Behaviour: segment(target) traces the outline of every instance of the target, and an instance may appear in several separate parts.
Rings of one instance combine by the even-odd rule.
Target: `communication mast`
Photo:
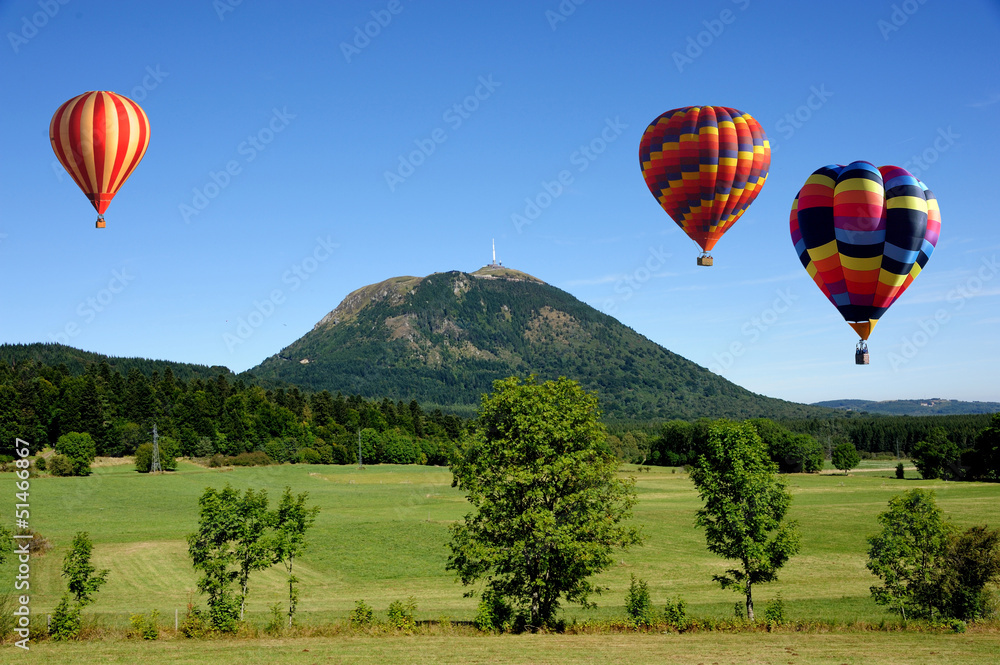
[[[492,254],[493,258],[490,267],[495,268],[499,268],[502,264],[497,262],[496,258],[495,243],[495,239],[493,239],[492,244]]]
[[[157,429],[154,422],[153,429],[153,446],[151,466],[150,469],[150,473],[162,472],[163,470],[161,466],[160,460]]]

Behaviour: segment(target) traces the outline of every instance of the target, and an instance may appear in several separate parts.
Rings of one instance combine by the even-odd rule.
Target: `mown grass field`
[[[172,627],[175,608],[182,614],[189,600],[200,603],[184,537],[197,527],[197,499],[206,487],[265,488],[274,501],[287,484],[321,507],[308,550],[296,567],[301,582],[300,619],[305,625],[341,620],[362,599],[382,613],[393,600],[417,599],[417,619],[470,620],[477,600],[463,597],[464,589],[446,569],[448,526],[469,510],[446,468],[407,466],[354,467],[290,465],[220,471],[181,461],[177,473],[155,476],[136,474],[130,465],[101,466],[89,478],[33,478],[30,497],[32,527],[53,542],[54,549],[31,563],[31,606],[36,615],[51,612],[65,587],[59,572],[65,550],[76,531],[88,531],[95,543],[94,564],[111,570],[108,582],[85,613],[104,625],[126,625],[129,614],[159,609],[162,625]],[[533,636],[496,638],[455,635],[445,641],[469,646],[459,660],[441,659],[443,636],[322,638],[256,642],[237,648],[232,642],[171,640],[156,644],[94,642],[94,646],[37,644],[47,663],[88,662],[73,655],[92,652],[96,662],[167,662],[174,654],[184,662],[297,662],[280,655],[308,648],[316,658],[304,662],[366,662],[376,653],[413,662],[478,662],[496,657],[512,662],[572,662],[566,653],[594,654],[613,642],[626,640],[654,662],[672,648],[689,654],[692,662],[716,652],[720,662],[960,662],[956,660],[910,659],[925,644],[949,644],[951,656],[970,649],[968,662],[1000,661],[1000,639],[995,635],[934,635],[863,632],[847,640],[883,660],[823,660],[822,653],[836,654],[844,636],[809,635],[818,660],[756,656],[753,661],[720,655],[783,649],[790,639],[768,634],[677,636]],[[782,570],[779,582],[756,589],[758,612],[780,590],[789,620],[877,623],[895,619],[869,599],[869,586],[875,581],[866,570],[866,536],[877,531],[875,518],[893,494],[916,487],[932,488],[948,518],[960,526],[996,521],[1000,511],[1000,484],[952,483],[919,480],[912,471],[904,481],[895,479],[894,464],[846,475],[787,475],[793,498],[791,515],[801,526],[803,551]],[[630,466],[623,471],[636,477],[639,500],[634,515],[647,537],[645,544],[621,555],[618,564],[599,578],[609,588],[592,611],[569,605],[562,612],[567,622],[624,617],[624,597],[632,574],[646,580],[656,606],[680,595],[692,616],[731,617],[737,594],[719,589],[710,578],[728,565],[706,551],[703,533],[692,526],[700,502],[686,473],[661,467],[639,472]],[[269,605],[285,601],[282,570],[276,567],[252,578],[248,607],[252,621],[263,624]],[[14,573],[9,563],[0,574],[0,589],[12,587]],[[0,484],[14,503],[13,474],[0,474]],[[245,657],[230,661],[218,655],[227,643]],[[643,662],[617,650],[605,662]],[[536,660],[517,660],[528,646],[539,649]],[[977,660],[980,650],[993,660]]]

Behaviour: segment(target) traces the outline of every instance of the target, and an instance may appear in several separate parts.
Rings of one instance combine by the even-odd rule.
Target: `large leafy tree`
[[[252,572],[269,568],[274,562],[268,531],[272,518],[268,510],[268,498],[265,490],[255,491],[249,487],[237,503],[240,518],[237,523],[234,538],[235,557],[238,570],[237,578],[240,589],[240,621],[244,618],[246,600],[249,589],[249,577]]]
[[[940,427],[936,427],[931,429],[927,437],[914,445],[911,454],[914,463],[923,478],[928,479],[942,478],[947,479],[957,479],[961,478],[960,461],[960,452],[957,445],[948,439],[946,430]]]
[[[860,462],[860,455],[852,442],[847,441],[840,444],[834,448],[831,454],[831,461],[836,468],[843,471],[846,476],[850,469],[857,467]]]
[[[564,378],[539,384],[532,376],[525,382],[513,377],[495,382],[493,393],[483,397],[476,426],[452,465],[453,484],[466,492],[473,509],[462,522],[452,526],[448,569],[455,570],[465,586],[485,579],[485,594],[515,608],[528,628],[534,630],[552,623],[562,600],[589,606],[589,595],[602,591],[590,578],[612,565],[614,551],[641,542],[637,528],[623,524],[630,516],[635,501],[634,482],[616,478],[618,463],[605,444],[605,430],[600,422],[596,395],[584,392],[576,382]]]
[[[708,438],[690,474],[704,505],[696,514],[696,525],[705,529],[708,550],[724,558],[738,562],[738,567],[726,571],[727,575],[713,575],[723,588],[731,588],[745,595],[748,619],[754,621],[753,586],[777,580],[777,572],[800,548],[796,523],[784,520],[792,499],[783,482],[776,477],[777,466],[769,457],[767,448],[752,424],[721,421],[711,427]]]
[[[189,552],[195,569],[201,572],[202,576],[197,583],[199,591],[208,595],[209,616],[214,628],[226,632],[235,631],[240,605],[239,600],[233,593],[232,586],[239,576],[239,571],[236,565],[237,557],[234,545],[241,528],[240,499],[239,492],[227,484],[223,490],[219,491],[208,487],[199,499],[200,509],[198,531],[188,536]]]
[[[914,489],[889,499],[888,510],[876,517],[882,528],[882,532],[869,537],[868,569],[882,580],[882,586],[874,585],[869,589],[875,601],[900,614],[903,618],[932,617],[936,572],[948,549],[949,529],[943,520],[940,508],[936,505],[933,491]]]
[[[81,608],[93,602],[93,595],[106,583],[109,570],[98,571],[91,563],[93,546],[88,532],[78,532],[75,536],[70,549],[63,560],[62,575],[68,579],[68,590]]]
[[[56,450],[59,454],[64,455],[71,461],[74,475],[82,476],[91,474],[91,465],[96,456],[96,444],[89,433],[70,432],[59,437],[55,445]]]
[[[288,576],[289,597],[288,624],[291,628],[298,600],[298,591],[295,585],[299,580],[293,573],[294,560],[301,554],[306,547],[305,533],[313,524],[319,512],[319,506],[306,507],[307,492],[293,496],[290,487],[286,487],[278,505],[272,516],[274,531],[272,546],[274,561],[284,563]]]
[[[940,562],[933,596],[935,606],[946,616],[969,620],[986,617],[991,613],[990,602],[991,596],[986,587],[1000,580],[1000,530],[990,529],[985,525],[969,527],[964,532],[951,534],[946,551]]]

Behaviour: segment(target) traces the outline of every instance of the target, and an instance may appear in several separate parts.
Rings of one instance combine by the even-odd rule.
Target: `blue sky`
[[[0,295],[0,342],[58,341],[101,353],[250,368],[304,334],[353,289],[394,276],[479,268],[490,260],[491,238],[503,263],[562,288],[658,343],[755,392],[800,401],[937,397],[1000,401],[1000,235],[996,207],[1000,72],[995,65],[1000,26],[998,3],[973,0],[848,1],[833,3],[708,0],[701,2],[429,2],[422,0],[281,3],[226,0],[160,2],[0,1],[0,80],[6,93],[0,171],[7,206],[0,220],[0,255],[6,279]],[[857,160],[909,167],[935,192],[942,210],[942,239],[924,272],[882,319],[871,338],[872,365],[853,365],[854,333],[804,273],[788,236],[788,212],[794,195],[815,168]],[[714,249],[715,267],[696,267],[697,248],[658,206],[639,174],[638,143],[646,124],[668,109],[691,105],[727,105],[752,114],[769,134],[773,152],[769,178],[757,200]],[[144,159],[107,210],[108,229],[95,230],[95,211],[56,161],[46,134],[52,113],[66,99],[92,89],[114,90],[139,102],[151,121],[151,143]]]

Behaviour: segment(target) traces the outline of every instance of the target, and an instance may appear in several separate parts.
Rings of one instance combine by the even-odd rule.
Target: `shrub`
[[[474,623],[479,630],[486,632],[503,632],[509,630],[512,616],[512,609],[501,597],[493,593],[492,589],[488,588],[482,593]]]
[[[211,468],[218,468],[224,466],[227,462],[227,458],[220,454],[216,453],[209,459],[208,466]]]
[[[305,448],[300,451],[300,456],[302,463],[309,464],[321,464],[321,457],[319,452],[311,448]]]
[[[626,614],[631,622],[638,626],[649,626],[656,622],[655,612],[650,601],[647,582],[637,578],[632,574],[631,583],[626,596],[625,603]]]
[[[416,625],[413,614],[416,609],[416,603],[415,598],[410,596],[405,603],[402,601],[393,601],[389,606],[387,614],[389,626],[393,628],[407,632],[411,632],[415,629]]]
[[[29,535],[32,537],[28,540],[28,550],[30,554],[37,556],[41,556],[53,548],[48,539],[43,537],[31,528],[28,529],[18,529],[18,535],[22,536]]]
[[[274,635],[280,635],[284,630],[286,623],[286,617],[283,609],[280,603],[275,603],[269,607],[270,613],[270,617],[264,629],[268,633]]]
[[[50,473],[54,476],[66,477],[75,475],[73,462],[66,455],[57,454],[52,457],[48,465]]]
[[[69,458],[73,467],[73,475],[90,475],[90,466],[96,455],[96,445],[89,433],[70,432],[59,437],[55,445],[56,451]]]
[[[905,475],[904,467],[902,463],[898,463],[895,470],[896,478],[901,480],[904,479]]]
[[[177,452],[177,444],[171,439],[164,437],[159,440],[160,463],[162,470],[176,470],[177,464],[176,456]],[[135,454],[135,468],[140,473],[150,473],[152,464],[153,443],[144,443],[137,448]]]
[[[189,602],[187,608],[187,612],[179,627],[180,632],[187,638],[199,638],[203,636],[208,632],[208,628],[205,615],[200,609]]]
[[[366,627],[372,625],[375,621],[374,610],[362,600],[358,600],[350,615],[349,620],[351,625],[357,627]]]
[[[156,640],[159,636],[159,628],[157,622],[159,611],[154,609],[148,617],[142,614],[131,614],[130,621],[134,636],[139,637],[145,640]]]
[[[673,602],[668,602],[664,610],[664,618],[665,622],[679,630],[683,630],[687,628],[690,622],[687,615],[686,608],[686,602],[678,596]]]
[[[54,640],[66,640],[75,639],[79,634],[81,626],[81,611],[78,605],[71,605],[69,593],[65,593],[53,614],[50,629],[50,634]]]
[[[767,603],[764,613],[764,619],[768,624],[777,625],[783,624],[786,620],[785,613],[785,606],[782,598],[779,592],[773,600]]]
[[[241,453],[233,457],[229,458],[228,462],[234,466],[264,466],[273,464],[274,460],[269,457],[264,451],[255,451]]]
[[[35,460],[35,468],[39,471],[45,471],[47,466],[47,461],[45,457],[39,456]]]

